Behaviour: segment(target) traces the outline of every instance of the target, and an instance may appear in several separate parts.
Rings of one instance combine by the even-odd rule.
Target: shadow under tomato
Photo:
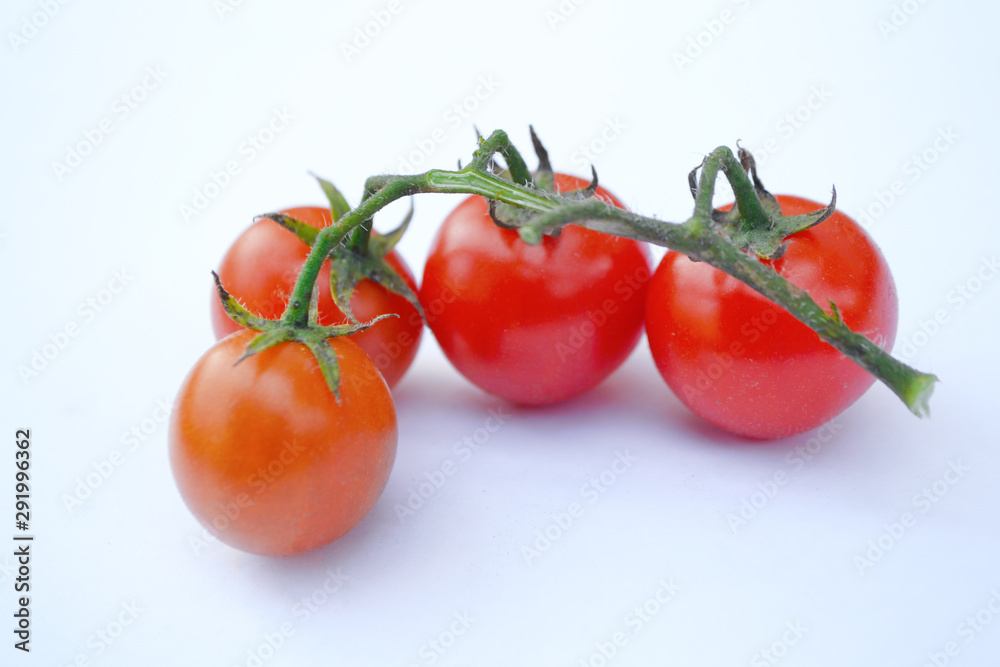
[[[233,551],[240,559],[240,567],[256,585],[268,588],[274,595],[296,599],[309,595],[322,588],[329,595],[336,597],[332,589],[350,586],[363,566],[366,571],[373,567],[392,567],[392,530],[386,530],[386,512],[391,513],[383,498],[368,516],[346,534],[330,543],[303,553],[279,557],[261,556]]]

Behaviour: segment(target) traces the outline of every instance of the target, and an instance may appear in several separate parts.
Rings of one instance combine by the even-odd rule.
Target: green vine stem
[[[670,223],[614,207],[598,199],[576,199],[539,189],[527,182],[519,184],[494,175],[490,168],[494,155],[502,154],[512,177],[524,182],[526,169],[523,160],[504,132],[498,130],[482,141],[470,164],[459,171],[433,170],[413,176],[381,175],[367,180],[363,202],[318,234],[301,271],[281,322],[294,327],[307,327],[312,291],[322,265],[332,249],[379,210],[399,198],[421,193],[475,194],[537,214],[515,223],[524,241],[537,244],[545,233],[557,232],[563,225],[572,223],[587,228],[671,248],[710,265],[738,279],[791,313],[839,351],[887,385],[917,416],[926,416],[936,376],[919,372],[896,359],[862,335],[851,331],[841,320],[834,305],[829,315],[806,293],[744,251],[717,229],[718,212],[711,207],[715,181],[720,169],[733,186],[744,229],[757,230],[777,222],[791,228],[827,217],[832,207],[816,212],[807,220],[780,219],[767,211],[755,186],[740,160],[726,147],[717,148],[704,161],[699,184],[692,188],[696,201],[695,214],[685,223]],[[789,229],[779,229],[778,244]]]

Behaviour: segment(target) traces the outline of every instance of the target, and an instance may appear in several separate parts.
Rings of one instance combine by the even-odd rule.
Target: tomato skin
[[[224,256],[218,271],[223,286],[252,312],[266,318],[276,319],[283,313],[301,267],[311,249],[289,232],[269,219],[260,219],[239,236]],[[416,356],[423,327],[422,318],[410,302],[369,280],[361,280],[350,301],[355,318],[364,322],[384,313],[397,313],[399,318],[389,318],[351,336],[374,361],[391,388],[398,383]],[[347,319],[335,304],[330,291],[330,269],[327,261],[318,276],[320,323],[326,326],[346,323]],[[329,226],[332,221],[329,209],[318,207],[299,207],[281,211],[318,229]],[[213,289],[211,308],[212,325],[217,341],[242,328],[227,316]],[[385,258],[416,294],[417,288],[412,273],[399,254],[392,250]]]
[[[874,378],[820,338],[803,323],[744,284],[705,263],[697,263],[672,250],[661,260],[649,287],[646,326],[649,345],[659,371],[678,398],[700,417],[734,434],[761,439],[785,437],[820,426],[845,410],[872,385]],[[829,313],[829,299],[836,303],[847,326],[890,350],[896,335],[898,307],[895,288],[887,263],[873,241],[857,223],[838,211],[829,220],[789,238],[787,251],[781,259],[763,262],[806,292]],[[778,195],[783,215],[801,214],[820,209],[825,205],[794,196]]]
[[[342,378],[374,377],[364,382],[341,382],[341,405],[327,387],[310,350],[300,343],[282,343],[234,364],[256,332],[242,330],[216,343],[194,366],[179,391],[170,421],[169,446],[171,468],[185,503],[203,526],[225,543],[242,550],[260,555],[289,555],[314,549],[342,536],[368,514],[385,487],[396,452],[397,436],[396,414],[389,389],[380,375],[364,372],[374,364],[359,346],[346,338],[329,339],[338,359]]]
[[[485,391],[520,405],[541,405],[555,403],[582,394],[598,384],[627,358],[641,336],[646,290],[651,270],[648,251],[643,244],[570,225],[557,238],[545,237],[537,247],[522,242],[516,231],[499,228],[490,220],[486,199],[472,195],[451,212],[440,228],[425,266],[420,297],[431,329],[448,359],[462,375]],[[587,186],[585,180],[559,174],[555,183],[560,192]],[[599,187],[597,194],[620,208],[621,203]]]

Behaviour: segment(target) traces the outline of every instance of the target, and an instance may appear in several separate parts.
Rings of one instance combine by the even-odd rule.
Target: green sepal
[[[836,209],[836,189],[834,188],[830,204],[824,208],[805,214],[790,216],[781,215],[777,203],[769,193],[760,197],[769,218],[767,229],[757,229],[745,224],[745,220],[737,206],[717,217],[713,212],[713,222],[721,227],[731,241],[739,248],[752,251],[761,258],[775,260],[782,256],[787,248],[786,239],[795,234],[815,226],[828,219]]]
[[[316,178],[329,202],[333,222],[338,222],[351,208],[343,194],[330,182],[322,178],[315,174],[311,174]]]
[[[368,248],[371,255],[380,258],[384,258],[398,243],[402,238],[408,227],[413,217],[414,211],[413,201],[411,197],[410,202],[410,207],[406,215],[397,228],[385,234],[370,237]]]
[[[531,224],[538,218],[539,214],[526,209],[520,208],[495,200],[488,200],[488,212],[493,222],[499,227],[510,230],[519,229],[523,229],[525,225]]]
[[[254,355],[281,343],[297,339],[296,331],[292,328],[281,326],[276,326],[262,332],[249,341],[243,353],[237,361],[237,364],[250,356]]]
[[[327,386],[340,404],[339,385],[340,375],[338,361],[327,339],[350,335],[365,330],[381,320],[391,317],[399,317],[395,314],[384,314],[364,323],[346,324],[323,327],[318,325],[313,317],[307,327],[291,326],[282,322],[265,320],[269,327],[250,340],[236,364],[238,364],[248,357],[285,342],[297,342],[307,346],[316,359]]]
[[[267,219],[275,222],[284,228],[295,234],[302,242],[311,247],[314,243],[317,236],[320,230],[304,222],[282,213],[267,213],[257,217],[256,220],[262,219]]]
[[[544,233],[539,230],[538,228],[530,226],[525,226],[518,229],[518,234],[522,241],[530,245],[537,245],[541,243],[544,237]]]
[[[406,282],[384,258],[372,254],[362,255],[343,247],[337,247],[330,254],[331,270],[331,293],[337,306],[353,324],[358,322],[350,307],[350,300],[358,283],[367,279],[380,285],[389,291],[405,298],[418,312],[423,319],[424,315],[422,307],[416,294]],[[380,237],[372,237],[372,242]]]
[[[227,291],[223,286],[217,273],[214,270],[212,273],[220,300],[223,308],[228,317],[241,326],[245,328],[261,331],[271,327],[272,321],[258,316],[252,313]]]
[[[399,317],[395,314],[383,314],[367,322],[347,325],[338,325],[326,327],[313,326],[299,335],[299,330],[292,330],[294,338],[307,346],[313,354],[315,358],[326,383],[339,405],[341,400],[339,389],[340,376],[339,363],[333,348],[329,344],[328,339],[352,334],[365,330],[381,320],[391,317]]]
[[[312,247],[320,230],[304,222],[283,213],[274,212],[257,216],[256,220],[267,219],[275,222],[284,228],[290,231],[306,245]],[[331,218],[334,223],[351,210],[345,198],[333,184],[313,174],[319,183],[330,203]]]
[[[736,195],[736,203],[728,210],[711,209],[710,217],[711,225],[730,240],[737,248],[755,253],[760,258],[774,260],[780,258],[786,250],[788,237],[817,225],[828,219],[836,210],[836,191],[834,187],[830,204],[823,208],[806,214],[791,216],[784,216],[776,199],[763,185],[757,173],[756,164],[750,152],[738,146],[739,166],[734,167],[737,173],[741,169],[751,178],[749,183],[742,174],[733,173],[731,165],[722,165]],[[698,180],[698,172],[706,167],[707,157],[700,165],[690,172],[688,178],[690,190],[696,202],[696,213],[705,183]],[[709,182],[706,187],[714,189],[714,182]]]
[[[592,175],[592,179],[586,188],[579,189],[562,193],[562,196],[569,199],[578,200],[586,199],[595,196],[599,183],[597,172],[593,165],[591,165]]]
[[[489,214],[494,223],[498,226],[505,229],[517,229],[522,240],[533,245],[541,242],[543,235],[558,237],[566,224],[572,224],[574,220],[567,220],[560,214],[558,223],[548,221],[552,216],[546,213],[539,213],[520,208],[494,200],[489,200]],[[596,170],[592,165],[592,179],[586,188],[566,192],[557,194],[555,198],[567,202],[576,202],[586,200],[594,197],[599,182]]]
[[[353,324],[358,322],[351,309],[350,300],[358,283],[365,279],[371,280],[389,291],[405,298],[418,312],[423,319],[424,313],[417,295],[385,258],[403,236],[413,216],[412,202],[410,209],[398,227],[385,235],[374,235],[369,238],[366,252],[360,253],[343,246],[336,246],[329,255],[331,266],[330,283],[331,293],[337,306]]]
[[[358,322],[351,309],[350,302],[357,284],[362,280],[368,277],[370,258],[366,258],[346,248],[339,246],[330,253],[330,284],[331,294],[336,305],[353,324]]]
[[[555,177],[548,153],[535,131],[533,126],[529,125],[529,129],[531,137],[533,148],[539,160],[539,165],[533,176],[533,182],[536,187],[547,192],[556,193],[555,182]]]
[[[350,324],[334,325],[324,327],[318,326],[312,327],[311,331],[316,335],[325,338],[329,338],[340,337],[353,334],[368,329],[378,322],[390,318],[399,317],[399,315],[394,313],[388,313],[377,316],[366,322],[359,322]]]
[[[336,354],[326,338],[311,338],[302,342],[310,349],[316,360],[328,388],[333,394],[338,406],[341,402],[339,388],[340,376],[339,363]]]
[[[510,144],[500,151],[501,155],[503,156],[507,166],[506,170],[509,176],[510,180],[519,185],[530,185],[532,182],[532,175],[518,150],[511,144]]]

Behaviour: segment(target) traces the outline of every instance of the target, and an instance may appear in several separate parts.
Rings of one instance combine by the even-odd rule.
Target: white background
[[[1000,558],[996,341],[999,281],[984,265],[1000,248],[996,211],[997,3],[909,1],[890,32],[891,1],[652,3],[594,0],[578,4],[547,2],[402,1],[389,23],[350,59],[343,49],[386,3],[243,2],[223,13],[211,2],[67,2],[46,20],[39,0],[6,0],[0,13],[3,154],[0,264],[7,293],[0,384],[3,433],[30,426],[33,436],[32,653],[12,649],[13,547],[0,547],[0,664],[205,665],[265,665],[602,665],[601,647],[620,631],[626,639],[607,665],[763,665],[772,647],[783,665],[922,665],[954,641],[948,665],[994,665],[1000,646]],[[299,557],[267,560],[209,542],[176,493],[166,457],[167,427],[154,421],[158,401],[170,402],[187,370],[213,342],[209,324],[210,271],[255,213],[323,200],[308,169],[335,181],[355,203],[366,176],[398,167],[437,127],[445,131],[419,167],[451,167],[474,148],[473,123],[485,132],[502,127],[526,150],[528,124],[533,122],[562,170],[587,173],[580,147],[591,145],[602,181],[637,211],[679,221],[691,212],[686,173],[720,143],[755,148],[769,188],[825,200],[836,183],[841,210],[858,217],[869,210],[869,229],[893,268],[901,304],[897,353],[941,378],[929,420],[916,420],[884,387],[876,386],[843,416],[816,456],[800,467],[787,458],[817,432],[768,443],[750,443],[709,428],[687,412],[656,374],[644,341],[622,369],[584,398],[543,411],[512,410],[468,384],[447,364],[430,334],[396,395],[400,429],[398,459],[382,501],[359,527],[332,545]],[[401,251],[419,275],[433,231],[458,198],[423,196]],[[400,521],[394,508],[450,458],[458,470],[413,516]],[[498,406],[511,416],[472,459],[458,461],[452,445],[479,429]],[[585,513],[531,564],[522,553],[575,500]],[[595,503],[586,502],[580,489],[626,451],[637,460]],[[13,532],[13,445],[0,466],[0,542]],[[232,159],[241,171],[186,223],[180,211]],[[72,512],[64,499],[117,450],[123,462]],[[735,532],[728,518],[780,471],[788,480]],[[53,168],[105,118],[113,128],[68,174]],[[250,161],[240,145],[264,129],[277,108],[295,117]],[[34,354],[74,323],[80,330],[36,375],[21,378]],[[953,463],[969,470],[925,513],[913,498],[944,477]],[[347,580],[307,619],[294,605],[321,590],[330,570]],[[128,284],[92,319],[79,309],[125,270]],[[119,99],[141,84],[148,66],[166,74],[123,119]],[[959,308],[954,290],[981,272],[994,278]],[[906,511],[917,521],[898,540],[883,533]],[[861,573],[857,564],[880,538],[889,549]],[[132,450],[122,434],[145,425],[152,434]],[[287,622],[293,631],[275,652],[265,642]],[[942,309],[948,321],[928,337],[920,327]],[[680,588],[668,603],[654,602],[663,579]],[[450,636],[456,613],[474,619],[462,635]],[[376,222],[387,230],[406,208],[402,203]],[[96,633],[117,632],[117,618],[131,621],[109,646]],[[637,623],[632,609],[651,600],[649,620]],[[599,139],[609,121],[624,128],[604,144]],[[879,209],[879,198],[897,181],[896,200]],[[469,108],[460,123],[447,120],[455,104]],[[979,631],[963,623],[983,609]],[[914,173],[914,155],[934,160]]]

